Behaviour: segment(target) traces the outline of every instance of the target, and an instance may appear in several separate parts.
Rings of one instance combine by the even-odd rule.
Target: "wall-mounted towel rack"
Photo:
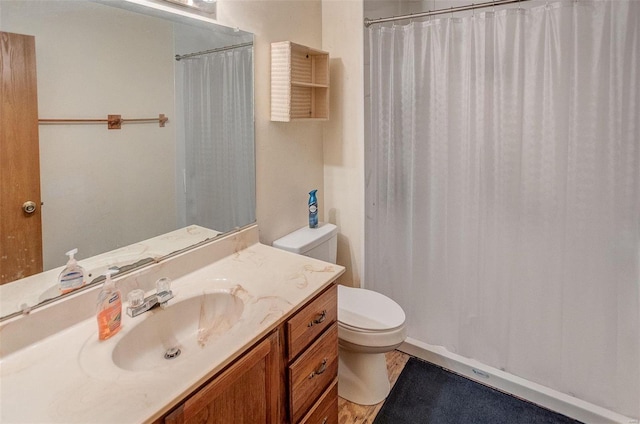
[[[122,115],[108,115],[107,119],[38,119],[39,124],[80,124],[103,123],[107,123],[107,129],[121,129],[122,123],[135,123],[158,122],[160,127],[164,127],[169,118],[163,114],[159,114],[158,118],[145,118],[125,119],[120,116]]]

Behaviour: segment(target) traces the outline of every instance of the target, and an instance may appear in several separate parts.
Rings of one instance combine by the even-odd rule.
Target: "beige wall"
[[[348,268],[339,281],[344,284],[357,287],[364,285],[362,281],[364,266],[364,116],[363,101],[363,0],[323,0],[322,5],[322,48],[330,53],[331,61],[331,118],[324,128],[324,177],[325,195],[324,212],[329,221],[336,224],[339,228],[338,249],[338,263]]]
[[[283,123],[270,121],[270,43],[287,40],[316,48],[322,48],[321,0],[286,1],[270,0],[219,0],[217,7],[217,19],[220,24],[239,28],[254,33],[255,83],[256,174],[257,220],[260,230],[260,241],[266,244],[308,223],[307,207],[308,193],[311,189],[318,189],[320,206],[324,204],[322,122]],[[326,218],[321,209],[320,218]]]
[[[345,284],[359,286],[363,267],[364,235],[363,107],[362,74],[363,0],[245,0],[220,0],[217,9],[218,22],[224,25],[235,26],[255,34],[255,91],[257,182],[257,219],[260,229],[260,241],[267,244],[293,230],[307,224],[307,192],[316,187],[319,191],[320,219],[339,225],[338,263],[347,267],[347,271],[340,281]],[[287,40],[328,51],[331,58],[331,103],[330,120],[325,122],[276,123],[270,121],[270,42]]]

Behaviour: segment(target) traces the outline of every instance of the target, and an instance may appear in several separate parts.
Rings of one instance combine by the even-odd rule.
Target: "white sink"
[[[244,301],[228,290],[220,290],[180,300],[172,299],[166,308],[156,308],[132,319],[129,324],[134,326],[123,334],[114,347],[112,353],[113,364],[122,369],[132,371],[140,371],[169,366],[178,362],[187,361],[195,354],[202,351],[224,336],[240,319],[244,310]]]

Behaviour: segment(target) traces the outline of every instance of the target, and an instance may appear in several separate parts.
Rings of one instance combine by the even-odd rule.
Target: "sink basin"
[[[221,290],[181,300],[172,299],[166,308],[156,308],[134,319],[134,321],[140,319],[139,324],[127,331],[115,346],[112,352],[113,363],[124,370],[139,371],[166,366],[185,360],[203,350],[226,334],[241,318],[244,308],[244,302],[237,296],[228,291]]]

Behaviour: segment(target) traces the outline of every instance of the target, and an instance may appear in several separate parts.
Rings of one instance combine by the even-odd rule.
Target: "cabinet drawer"
[[[338,424],[338,394],[337,379],[335,379],[331,386],[326,390],[317,403],[302,421],[300,424]]]
[[[337,320],[337,287],[334,283],[332,286],[287,322],[286,327],[287,333],[288,355],[289,359],[293,359],[305,348],[320,334],[328,327]]]
[[[338,352],[337,323],[335,323],[321,336],[293,363],[289,367],[290,413],[292,418],[292,422],[297,423],[336,377],[338,369]]]

